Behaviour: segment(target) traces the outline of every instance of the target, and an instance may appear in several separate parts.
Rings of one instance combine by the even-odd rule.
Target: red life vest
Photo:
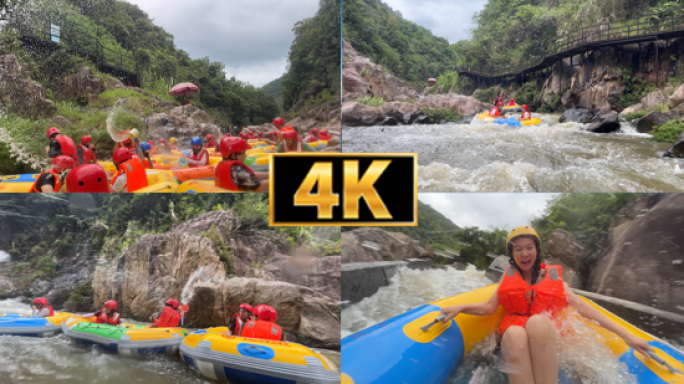
[[[54,316],[54,312],[52,307],[48,305],[48,306],[43,307],[49,309],[50,314],[49,312],[48,318],[49,317],[50,317]]]
[[[252,140],[256,138],[252,132],[249,132],[248,136],[250,140],[251,138]]]
[[[527,120],[531,119],[531,113],[528,111],[524,111],[521,116],[521,120]]]
[[[516,104],[514,100],[510,100],[508,105],[511,106],[515,106]]]
[[[42,191],[37,189],[37,183],[41,176],[47,172],[53,175],[55,180],[54,192],[59,192],[62,186],[60,183],[60,173],[56,172],[51,169],[47,171],[40,174],[34,183],[31,187],[29,191],[31,193],[42,193]]]
[[[74,160],[78,161],[76,145],[75,145],[73,140],[68,136],[61,134],[54,139],[60,144],[60,148],[63,156],[68,156],[74,158]]]
[[[214,172],[215,176],[215,186],[224,189],[231,191],[242,191],[238,186],[234,184],[232,177],[231,170],[233,165],[238,165],[243,167],[254,176],[255,174],[248,166],[241,162],[237,160],[222,160],[216,167]]]
[[[102,310],[100,316],[97,317],[96,322],[96,323],[101,324],[119,325],[118,324],[120,319],[120,315],[117,311],[110,317],[106,316],[105,310]]]
[[[307,143],[311,143],[315,142],[319,140],[319,138],[312,135],[306,140]]]
[[[167,306],[164,309],[160,315],[159,318],[154,321],[154,325],[158,328],[170,328],[177,327],[180,322],[181,317],[180,313],[172,308]]]
[[[119,171],[116,176],[112,180],[112,186],[114,185],[118,177],[125,173],[127,178],[127,186],[128,192],[133,192],[148,186],[147,174],[140,160],[134,155],[135,157],[125,162],[119,166]]]
[[[301,139],[297,139],[297,144],[296,149],[292,152],[303,152],[302,144],[302,140]],[[283,153],[291,152],[287,145],[287,141],[283,141],[283,145],[282,147],[283,149]]]
[[[84,164],[87,164],[96,163],[97,161],[95,153],[93,150],[81,144],[77,147],[81,148],[83,156],[83,160]]]
[[[498,108],[492,108],[490,111],[489,116],[492,117],[497,117],[501,116],[501,113],[496,109]]]
[[[257,320],[255,321],[251,321],[245,325],[245,327],[240,337],[249,338],[266,339],[271,340],[282,341],[282,331],[281,327],[271,322],[261,321]]]
[[[239,314],[234,314],[233,316],[236,320],[236,324],[234,333],[232,334],[235,336],[240,336],[240,332],[243,327],[245,323],[240,317]],[[250,320],[249,317],[248,320]]]
[[[545,278],[538,284],[531,286],[527,283],[514,266],[509,266],[505,272],[505,276],[497,291],[499,301],[506,313],[499,328],[498,333],[503,334],[505,330],[514,325],[524,327],[527,321],[532,315],[550,312],[554,315],[559,311],[566,307],[568,303],[564,288],[561,273],[563,269],[559,266],[547,266]]]
[[[206,145],[207,148],[216,148],[217,146],[215,141],[214,140],[210,140]]]
[[[192,150],[189,156],[189,159],[197,161],[200,161],[204,155],[206,155],[207,163],[198,165],[196,164],[190,164],[189,167],[196,167],[209,164],[208,163],[209,157],[208,151],[204,148],[197,154],[195,154]]]

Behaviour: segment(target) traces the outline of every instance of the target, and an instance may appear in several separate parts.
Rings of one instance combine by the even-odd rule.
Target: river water
[[[479,271],[471,265],[463,272],[452,268],[446,269],[415,270],[404,267],[400,268],[392,278],[389,286],[380,288],[377,293],[345,308],[342,312],[342,338],[398,315],[412,308],[443,298],[473,290],[493,283],[490,279],[486,278],[483,271]],[[584,324],[576,322],[567,322],[563,327],[570,327],[572,332],[567,332],[559,349],[559,367],[573,383],[594,384],[611,384],[634,383],[634,378],[628,374],[626,367],[615,358],[605,345],[585,335],[595,333]],[[447,384],[506,384],[507,380],[502,363],[493,353],[495,342],[492,334],[485,341],[474,347]],[[681,331],[682,325],[668,322],[653,316],[634,313],[630,314],[623,310],[615,313],[646,331],[661,338],[684,351],[684,336]]]
[[[543,119],[539,126],[514,128],[492,123],[485,123],[476,118],[469,124],[448,123],[441,125],[382,126],[343,128],[343,151],[351,153],[418,153],[419,172],[419,190],[431,192],[648,192],[684,191],[684,159],[662,159],[662,155],[671,145],[651,141],[650,135],[638,133],[629,123],[621,123],[621,133],[595,134],[583,130],[587,125],[575,123],[558,123],[559,115],[535,114]]]
[[[89,384],[213,384],[217,382],[206,379],[199,373],[193,370],[177,356],[166,356],[152,355],[141,358],[125,358],[102,350],[95,346],[87,347],[70,342],[63,334],[49,338],[37,338],[6,336],[0,336],[0,384],[36,384],[40,383]],[[12,300],[0,300],[0,313],[31,313],[29,306]],[[339,367],[340,363],[340,355],[338,351],[320,350],[315,350],[326,356]],[[124,322],[136,323],[125,318]]]

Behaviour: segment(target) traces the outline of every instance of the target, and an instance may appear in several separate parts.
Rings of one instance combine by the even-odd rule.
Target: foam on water
[[[469,124],[417,125],[412,126],[345,128],[343,150],[347,152],[418,153],[419,167],[419,187],[421,191],[510,192],[617,192],[684,191],[683,159],[662,159],[662,154],[669,148],[668,144],[652,142],[648,134],[639,133],[629,124],[621,124],[621,133],[596,134],[586,131],[587,125],[575,123],[557,123],[558,115],[541,115],[542,123],[536,126],[510,127],[493,123],[485,123],[476,118]]]

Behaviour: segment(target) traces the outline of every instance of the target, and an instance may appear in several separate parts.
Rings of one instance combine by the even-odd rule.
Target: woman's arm
[[[460,313],[471,314],[469,315],[487,316],[493,314],[497,310],[499,303],[497,292],[494,292],[493,294],[487,302],[476,303],[472,304],[464,304],[443,308],[440,313],[447,315],[442,322],[445,323],[452,319]]]
[[[578,313],[584,318],[595,321],[602,327],[614,333],[624,340],[628,345],[648,358],[648,352],[653,350],[646,341],[627,332],[621,327],[595,308],[582,300],[570,290],[568,284],[564,282],[564,286],[567,298],[570,305],[577,309]]]

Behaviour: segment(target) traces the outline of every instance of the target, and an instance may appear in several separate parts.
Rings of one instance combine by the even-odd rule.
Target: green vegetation
[[[373,107],[379,107],[385,104],[387,102],[381,97],[363,96],[365,97],[361,97],[357,98],[356,102]]]
[[[483,102],[491,104],[494,100],[503,90],[500,86],[495,86],[491,87],[482,89],[478,89],[472,96]]]
[[[263,86],[261,89],[265,94],[271,97],[276,100],[277,105],[282,109],[283,104],[282,93],[282,88],[283,90],[282,84],[283,76]]]
[[[282,79],[282,88],[283,106],[286,110],[297,111],[305,111],[320,105],[337,104],[332,100],[339,100],[340,88],[340,48],[341,44],[339,29],[341,0],[319,0],[319,10],[314,17],[297,22],[294,27],[295,39],[291,46],[288,58],[289,62],[289,69]]]
[[[436,37],[427,29],[405,20],[399,12],[393,10],[379,0],[351,0],[344,2],[343,13],[343,38],[351,43],[358,52],[370,58],[373,62],[383,65],[385,70],[401,78],[411,81],[419,81],[424,82],[431,77],[436,77],[454,69],[454,55],[447,40],[443,38]]]
[[[233,255],[228,242],[224,242],[217,230],[213,225],[210,230],[207,232],[202,233],[203,236],[211,240],[214,246],[214,248],[217,252],[221,261],[223,262],[224,268],[227,276],[233,276],[235,273],[233,266],[232,257]]]
[[[630,67],[622,71],[621,82],[624,86],[624,89],[619,101],[619,105],[623,109],[635,104],[639,103],[642,98],[647,94],[655,90],[655,86],[639,76],[635,76],[632,72]]]
[[[684,130],[684,123],[677,120],[671,120],[660,126],[655,126],[651,133],[653,141],[669,143],[674,144],[680,135]]]
[[[441,93],[448,93],[452,91],[457,91],[459,82],[458,72],[454,71],[449,71],[442,74],[438,77],[438,80],[435,84],[429,91],[431,93],[436,93],[440,86],[442,87]]]
[[[428,117],[428,121],[432,124],[439,124],[443,118],[447,122],[454,122],[461,121],[462,117],[457,111],[447,108],[435,108],[433,109],[429,109],[421,110],[426,117]]]
[[[635,111],[627,114],[625,115],[625,119],[629,121],[636,119],[642,118],[643,117],[651,111],[647,110],[638,110],[640,111]]]

